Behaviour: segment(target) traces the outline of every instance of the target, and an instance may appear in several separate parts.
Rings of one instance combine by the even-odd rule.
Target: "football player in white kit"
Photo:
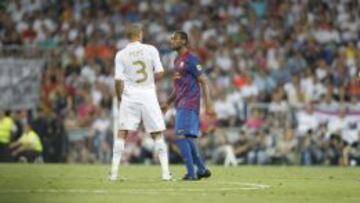
[[[164,140],[162,133],[165,129],[165,124],[160,106],[157,98],[155,82],[163,76],[163,68],[158,51],[154,46],[142,43],[143,32],[140,26],[135,24],[131,24],[126,27],[126,35],[130,42],[125,48],[117,52],[115,59],[115,88],[118,105],[118,114],[115,118],[114,124],[117,129],[114,138],[113,154],[110,180],[117,180],[119,167],[122,154],[124,150],[125,140],[129,131],[136,131],[142,119],[146,131],[155,139],[155,153],[158,153],[162,171],[161,178],[164,180],[171,180],[171,175],[169,169],[167,146]]]

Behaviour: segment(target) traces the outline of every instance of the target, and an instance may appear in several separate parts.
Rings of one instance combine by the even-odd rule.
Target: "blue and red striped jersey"
[[[202,74],[202,68],[199,63],[199,59],[190,52],[187,52],[178,56],[175,60],[175,69],[174,82],[176,97],[175,103],[175,107],[194,111],[199,112],[200,108],[200,95],[201,97],[200,86],[196,78]]]

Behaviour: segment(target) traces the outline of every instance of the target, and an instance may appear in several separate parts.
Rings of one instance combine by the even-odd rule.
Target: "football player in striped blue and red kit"
[[[178,55],[174,63],[174,75],[173,80],[174,86],[174,90],[163,107],[164,111],[175,101],[176,114],[175,123],[176,144],[180,151],[187,169],[187,173],[183,179],[186,180],[198,180],[202,178],[206,178],[211,176],[211,172],[207,169],[203,159],[200,155],[198,148],[194,141],[199,136],[200,118],[199,120],[200,102],[201,93],[203,94],[206,111],[209,115],[215,115],[212,102],[211,103],[209,90],[206,78],[202,73],[202,69],[198,58],[189,51],[188,45],[189,43],[188,36],[185,32],[179,31],[175,31],[171,38],[171,48],[176,51],[177,51]],[[194,165],[196,165],[197,171],[195,171]]]

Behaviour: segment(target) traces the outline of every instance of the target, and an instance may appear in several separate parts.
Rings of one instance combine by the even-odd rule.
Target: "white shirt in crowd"
[[[298,132],[300,136],[305,135],[305,132],[306,134],[308,130],[313,130],[317,129],[319,125],[319,121],[317,117],[316,117],[314,113],[310,113],[303,111],[301,111],[297,113],[298,127]]]
[[[280,101],[272,101],[269,106],[269,111],[272,112],[276,113],[277,112],[287,112],[289,110],[289,106],[287,102],[288,101],[282,100]]]
[[[348,115],[344,117],[334,116],[330,117],[327,127],[328,131],[327,132],[327,136],[329,136],[334,133],[338,133],[341,134],[342,138],[349,144],[351,144],[357,141],[358,139],[358,135],[360,132],[360,116],[356,115]]]
[[[92,125],[92,129],[97,131],[101,133],[105,133],[109,130],[111,126],[111,122],[109,118],[105,117],[100,117],[102,118],[97,118]]]
[[[245,98],[253,96],[257,96],[259,93],[258,87],[253,83],[250,85],[244,85],[246,86],[242,87],[241,91],[241,95],[244,99]]]
[[[346,125],[345,118],[342,118],[337,116],[335,117],[334,117],[330,119],[329,120],[328,125],[327,123],[328,134],[337,133],[341,132],[344,128],[345,130]]]
[[[331,112],[336,112],[339,108],[339,103],[332,99],[329,101],[323,101],[325,100],[321,101],[317,106],[317,110],[318,109],[322,111]]]
[[[228,99],[221,99],[214,102],[214,107],[215,111],[217,114],[218,119],[225,120],[230,118],[231,117],[236,116],[236,110],[234,104]]]
[[[284,85],[284,89],[285,91],[290,105],[295,106],[297,106],[300,102],[295,86],[292,82],[289,82]]]

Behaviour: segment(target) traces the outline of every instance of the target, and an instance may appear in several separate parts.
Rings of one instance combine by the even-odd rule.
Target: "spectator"
[[[14,122],[12,118],[10,117],[10,113],[9,111],[5,111],[5,112],[0,110],[0,162],[7,162],[11,161],[10,150],[10,145],[13,129],[14,131]]]
[[[317,118],[316,118],[314,114],[314,110],[312,105],[307,105],[305,111],[302,111],[298,112],[297,117],[297,124],[298,122],[297,132],[299,136],[304,136],[310,132],[314,132],[318,127],[319,126],[319,122]]]
[[[41,142],[40,138],[37,133],[33,130],[30,124],[26,123],[25,127],[24,132],[20,138],[16,141],[10,145],[11,154],[15,159],[16,160],[22,162],[41,162],[43,161],[42,156],[43,146]]]
[[[264,121],[260,114],[261,113],[257,110],[253,110],[251,113],[251,115],[246,122],[246,127],[251,131],[256,131],[260,130],[264,123]]]
[[[91,146],[91,152],[94,156],[94,159],[103,163],[110,163],[111,157],[111,146],[112,142],[111,125],[111,120],[105,110],[100,109],[97,113],[97,117],[92,124],[90,131],[89,137],[89,141]]]
[[[282,137],[279,139],[281,139],[277,145],[276,158],[278,158],[280,162],[280,163],[285,164],[291,164],[289,165],[295,164],[297,159],[296,154],[296,149],[297,141],[295,138],[293,129],[289,128],[286,128],[284,133]]]

